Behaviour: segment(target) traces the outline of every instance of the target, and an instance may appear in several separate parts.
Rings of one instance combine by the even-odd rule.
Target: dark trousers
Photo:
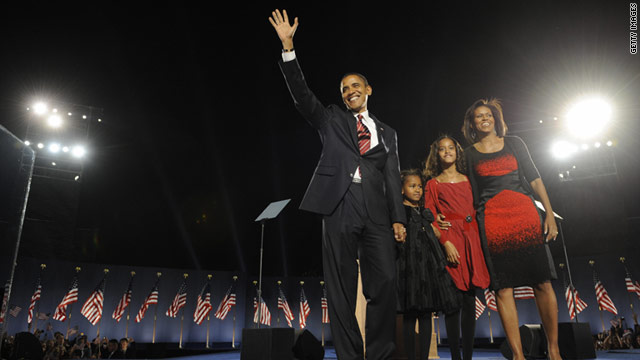
[[[461,360],[459,339],[460,335],[460,330],[462,327],[462,359],[467,360],[472,360],[476,321],[475,316],[475,288],[468,291],[460,291],[462,294],[462,309],[451,313],[445,314],[445,322],[451,354],[452,360]]]
[[[332,215],[323,217],[323,265],[328,297],[331,331],[338,359],[343,360],[363,360],[363,342],[355,316],[358,271],[356,259],[360,258],[360,265],[364,296],[367,300],[366,325],[366,351],[368,360],[389,359],[394,351],[396,300],[395,277],[395,241],[390,224],[380,225],[371,222],[365,208],[362,188],[361,184],[351,184],[347,193]]]

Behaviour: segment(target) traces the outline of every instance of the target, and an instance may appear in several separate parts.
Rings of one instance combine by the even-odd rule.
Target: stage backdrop
[[[201,325],[196,325],[193,320],[197,297],[206,281],[208,273],[214,275],[211,284],[213,313],[233,282],[233,275],[239,276],[236,285],[237,304],[223,322],[210,315],[210,342],[232,342],[234,311],[236,316],[236,345],[241,341],[242,327],[253,327],[253,299],[255,295],[255,287],[252,282],[258,278],[237,272],[158,268],[75,263],[21,258],[18,264],[10,305],[23,309],[15,316],[7,315],[9,334],[27,330],[27,311],[39,272],[41,263],[46,263],[47,267],[42,276],[42,295],[39,305],[39,312],[51,315],[48,320],[38,322],[38,328],[45,329],[51,323],[51,331],[47,331],[49,338],[54,331],[67,332],[67,322],[59,322],[51,318],[57,306],[70,286],[77,265],[83,269],[78,273],[79,291],[79,301],[72,305],[70,324],[93,339],[98,327],[92,325],[80,313],[80,308],[103,277],[103,268],[110,268],[106,281],[103,317],[100,326],[101,335],[111,338],[122,338],[125,332],[125,317],[118,323],[110,317],[119,300],[127,289],[131,271],[135,271],[129,328],[129,336],[140,342],[151,342],[153,318],[156,305],[151,306],[141,323],[134,323],[135,315],[154,285],[157,271],[162,273],[159,284],[159,302],[157,306],[156,342],[178,342],[180,331],[180,318],[171,318],[165,315],[183,279],[183,273],[188,273],[187,286],[187,302],[184,308],[184,325],[183,342],[195,342],[204,343],[206,338],[206,321]],[[624,317],[628,326],[633,327],[633,322],[629,305],[631,299],[636,309],[640,308],[640,302],[637,296],[626,291],[624,269],[619,260],[619,255],[604,255],[596,257],[571,258],[571,266],[575,286],[589,307],[579,315],[580,322],[589,322],[593,334],[602,331],[602,323],[608,330],[613,314],[602,312],[602,320],[596,301],[591,268],[587,262],[591,259],[595,260],[599,276],[618,310],[620,316]],[[282,311],[277,309],[277,281],[282,280],[282,288],[295,317],[292,325],[299,329],[300,281],[305,281],[304,288],[311,312],[306,320],[307,328],[320,340],[322,331],[320,298],[323,290],[319,278],[284,278],[271,276],[263,278],[263,297],[271,313],[271,327],[287,327]],[[534,300],[517,300],[520,324],[540,324]],[[567,309],[561,275],[553,284],[558,298],[559,322],[570,322]],[[478,320],[476,334],[479,342],[489,337],[489,321],[487,308]],[[627,264],[635,280],[638,280],[640,259],[630,254],[619,254],[627,257]],[[491,323],[494,337],[504,337],[498,314],[491,311]],[[442,318],[438,323],[443,340],[447,335]],[[324,324],[325,340],[331,342],[329,326]],[[484,302],[484,296],[479,290],[476,296]],[[5,280],[9,274],[2,272],[0,279]]]
[[[104,267],[110,270],[106,278],[103,315],[100,325],[100,334],[109,338],[122,338],[125,334],[126,312],[120,323],[112,319],[112,314],[120,299],[126,291],[132,271],[136,272],[133,282],[131,308],[128,336],[139,342],[152,342],[153,318],[157,307],[156,342],[178,342],[180,333],[180,316],[172,318],[165,315],[183,280],[183,274],[188,272],[187,285],[187,301],[184,310],[183,342],[205,342],[207,321],[198,326],[193,320],[197,297],[207,280],[207,274],[213,275],[211,282],[211,300],[213,307],[210,317],[210,342],[232,342],[233,316],[236,315],[236,344],[241,342],[242,327],[253,327],[253,299],[256,293],[252,283],[257,277],[248,278],[245,273],[235,272],[105,265],[19,258],[10,305],[22,308],[16,316],[7,315],[8,332],[12,334],[27,330],[27,311],[40,271],[40,264],[44,263],[48,266],[42,273],[42,292],[38,306],[41,313],[49,314],[49,320],[38,320],[38,329],[49,329],[46,333],[50,339],[54,331],[66,333],[68,324],[92,339],[97,335],[98,325],[92,325],[80,312],[81,307],[102,279]],[[321,287],[319,278],[297,278],[265,277],[263,281],[263,297],[271,313],[271,327],[287,327],[282,311],[277,309],[277,281],[282,280],[282,289],[295,317],[292,325],[299,329],[300,281],[305,281],[304,289],[311,312],[306,320],[307,328],[320,340],[322,331],[321,316]],[[55,309],[67,292],[75,274],[75,266],[81,267],[78,277],[78,301],[71,306],[71,319],[64,322],[53,320]],[[233,282],[233,275],[238,276],[235,288],[237,303],[223,322],[212,315]],[[142,321],[136,324],[134,319],[142,303],[155,284],[157,271],[162,273],[159,283],[159,305],[151,305]],[[330,330],[325,324],[325,340],[330,341]],[[8,279],[8,273],[1,272],[0,279]]]

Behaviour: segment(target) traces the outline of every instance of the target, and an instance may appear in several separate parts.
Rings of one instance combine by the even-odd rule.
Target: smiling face
[[[474,126],[476,131],[481,134],[487,134],[495,131],[495,120],[492,113],[491,109],[485,106],[481,106],[476,108],[474,112]]]
[[[414,205],[417,205],[422,197],[423,193],[422,181],[419,176],[414,175],[410,175],[405,177],[402,189],[402,193],[406,201]]]
[[[372,95],[372,90],[371,86],[365,84],[365,81],[360,76],[354,75],[346,75],[341,82],[341,89],[343,101],[348,108],[353,111],[359,113],[363,112],[367,110],[367,104],[368,96]]]
[[[448,138],[444,138],[438,142],[438,159],[442,168],[446,168],[450,166],[456,162],[457,158],[457,154],[456,145],[452,139]]]

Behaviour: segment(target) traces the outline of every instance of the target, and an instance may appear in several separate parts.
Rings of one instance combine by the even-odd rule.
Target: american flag
[[[280,286],[278,286],[279,295],[278,296],[278,309],[280,309],[283,311],[285,319],[289,327],[293,327],[291,321],[294,320],[294,316],[285,296]]]
[[[482,314],[486,308],[486,307],[478,297],[476,295],[475,300],[475,319],[477,320]]]
[[[104,294],[105,280],[103,279],[85,302],[81,309],[81,314],[86,317],[89,322],[93,325],[96,325],[100,320],[102,316],[103,308]]]
[[[631,276],[627,271],[625,279],[626,287],[628,292],[635,293],[640,299],[640,285],[637,281],[634,283],[631,278]]]
[[[214,315],[217,319],[224,320],[231,309],[232,306],[236,305],[236,297],[235,290],[233,285],[231,285],[219,305]]]
[[[324,286],[323,288],[323,293],[321,299],[322,319],[322,323],[330,323],[329,319],[328,304],[326,288]]]
[[[525,299],[535,299],[535,296],[533,288],[529,286],[523,286],[519,287],[515,287],[513,290],[514,298],[518,300]]]
[[[16,305],[11,305],[9,308],[9,314],[15,318],[19,313],[22,309],[22,308]]]
[[[131,301],[132,297],[132,288],[133,276],[132,276],[129,283],[126,291],[118,303],[112,315],[112,318],[119,322],[122,318],[124,314],[125,310],[129,305]]]
[[[497,306],[495,294],[495,292],[485,288],[484,292],[486,304],[489,309],[496,312],[498,311]]]
[[[155,284],[151,291],[142,304],[136,316],[135,321],[137,324],[143,319],[148,308],[152,304],[158,304],[158,299],[159,293],[158,286],[159,278]]]
[[[175,318],[178,314],[179,310],[186,305],[186,300],[187,296],[186,289],[186,278],[180,286],[175,296],[173,301],[170,306],[166,312],[167,316]]]
[[[4,289],[2,304],[0,308],[0,323],[4,323],[4,319],[5,319],[8,308],[9,294],[10,287],[10,283],[8,280],[5,284]]]
[[[36,314],[36,315],[39,320],[48,320],[50,316],[50,313],[44,313],[40,312]]]
[[[36,288],[31,298],[28,310],[27,321],[29,325],[33,321],[34,310],[37,302],[41,297],[42,286],[41,285],[41,277],[39,276],[36,282]]]
[[[604,310],[608,311],[616,315],[618,313],[616,308],[613,302],[609,296],[606,290],[594,271],[594,276],[596,297],[598,302],[599,307]]]
[[[570,319],[574,319],[576,315],[583,311],[588,305],[580,298],[578,293],[576,289],[572,285],[568,285],[566,288],[565,295],[569,313]]]
[[[270,326],[271,322],[271,315],[269,310],[266,304],[262,298],[261,296],[260,298],[260,324],[266,325]],[[254,323],[258,323],[258,307],[256,298],[254,298]]]
[[[300,300],[299,319],[299,324],[301,329],[305,328],[306,326],[306,319],[310,313],[310,308],[306,297],[303,288],[301,288]]]
[[[63,321],[67,320],[66,312],[67,306],[78,301],[78,280],[76,275],[73,280],[72,284],[60,303],[56,308],[53,317],[54,320]]]
[[[210,285],[209,282],[207,282],[198,296],[197,301],[196,309],[194,313],[194,322],[199,325],[204,321],[212,310]]]

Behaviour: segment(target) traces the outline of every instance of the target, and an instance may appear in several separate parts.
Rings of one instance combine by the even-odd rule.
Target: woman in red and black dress
[[[518,317],[512,288],[525,285],[534,287],[536,303],[547,337],[549,356],[550,360],[561,359],[558,346],[557,314],[558,310],[556,297],[550,281],[556,278],[555,268],[546,242],[556,239],[558,231],[549,199],[545,187],[524,143],[520,138],[506,135],[507,127],[503,119],[501,105],[497,100],[477,100],[466,112],[462,130],[466,139],[472,144],[465,152],[479,227],[491,280],[491,286],[497,293],[497,306],[506,335],[514,355],[513,359],[524,359],[519,332]],[[546,216],[542,218],[533,200],[533,194],[539,199],[545,208]]]

